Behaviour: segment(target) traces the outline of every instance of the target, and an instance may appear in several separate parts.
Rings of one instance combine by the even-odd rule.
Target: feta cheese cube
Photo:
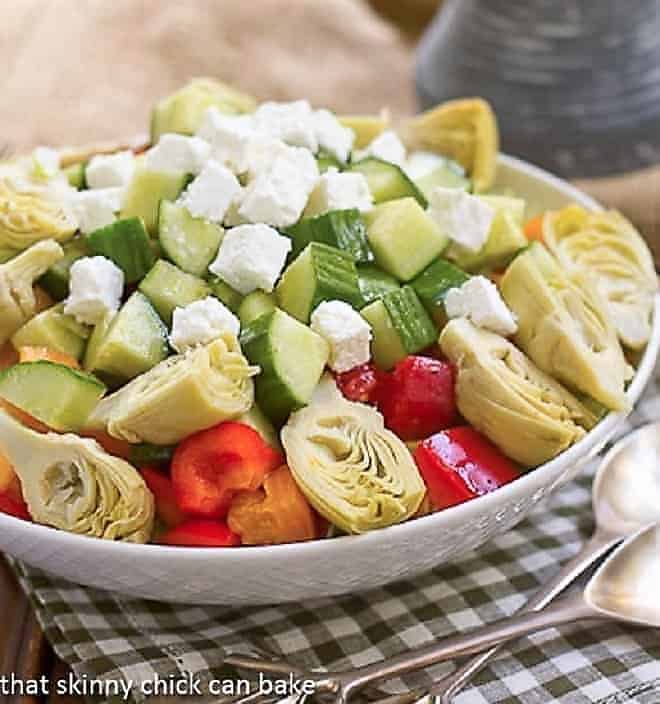
[[[264,223],[277,227],[284,227],[294,224],[300,217],[319,176],[317,162],[308,150],[300,148],[290,148],[281,156],[277,157],[269,169],[260,173],[246,188],[242,202],[237,213],[252,223]]]
[[[127,186],[133,175],[135,168],[135,158],[130,149],[109,155],[99,155],[92,157],[85,169],[85,177],[87,185],[90,189],[97,189]]]
[[[44,179],[48,179],[55,175],[59,170],[60,166],[60,155],[57,150],[47,147],[42,146],[36,148],[33,152],[34,174],[37,178]]]
[[[320,177],[313,199],[315,205],[323,212],[334,210],[357,208],[362,211],[366,211],[372,208],[372,197],[367,180],[362,173],[354,172],[339,173],[336,169],[330,169]]]
[[[209,160],[199,174],[190,184],[186,190],[179,198],[177,202],[187,208],[193,217],[201,217],[213,222],[222,222],[231,202],[241,190],[241,186],[234,174],[224,166],[213,160]]]
[[[170,343],[177,352],[181,353],[192,347],[209,343],[226,331],[237,337],[240,329],[240,321],[225,305],[212,295],[204,299],[196,301],[184,307],[176,307],[173,313],[171,333],[169,337]]]
[[[406,158],[406,151],[405,147],[395,132],[391,130],[386,130],[379,135],[363,150],[359,150],[356,154],[357,160],[368,157],[374,157],[394,164],[401,167],[403,166]]]
[[[416,180],[422,178],[437,169],[445,165],[447,159],[432,152],[418,150],[410,153],[407,158],[404,165],[404,170],[411,180]]]
[[[124,189],[117,187],[89,190],[72,193],[72,206],[78,222],[79,229],[84,235],[110,224],[116,220],[115,213],[121,209]]]
[[[254,118],[256,129],[264,134],[281,140],[290,145],[307,148],[313,152],[317,152],[318,144],[314,122],[313,112],[308,101],[304,100],[289,102],[266,102],[261,104],[254,113]]]
[[[484,328],[504,336],[514,335],[517,330],[517,323],[514,315],[506,305],[494,283],[482,275],[469,278],[461,287],[451,289],[447,292],[444,302],[446,312],[449,318],[465,317],[478,327]]]
[[[319,109],[314,112],[313,117],[315,130],[319,148],[332,155],[343,162],[347,161],[353,146],[355,139],[355,134],[353,130],[342,125],[334,114],[327,110],[323,109]]]
[[[436,187],[430,195],[429,201],[428,214],[441,228],[449,238],[471,252],[477,252],[483,247],[487,240],[496,212],[492,206],[479,198],[459,189]]]
[[[223,239],[216,258],[209,267],[210,272],[215,274],[236,290],[245,295],[257,289],[271,292],[285,264],[287,256],[292,247],[291,239],[282,236],[273,228],[263,224],[249,224],[228,229]]]
[[[209,143],[198,137],[192,137],[176,134],[163,134],[155,146],[148,150],[145,163],[147,168],[158,171],[182,172],[186,173],[199,174],[207,160],[211,150]]]
[[[281,140],[268,136],[262,135],[257,135],[248,141],[246,152],[245,171],[249,181],[253,180],[262,173],[269,170],[277,158],[282,156],[286,156],[292,148],[286,144]]]
[[[124,272],[110,260],[102,256],[78,258],[71,266],[69,284],[70,292],[63,309],[65,314],[74,316],[78,323],[93,325],[101,321],[108,312],[115,312],[119,309],[124,285]]]
[[[237,174],[241,174],[247,171],[249,166],[249,152],[250,144],[258,135],[251,115],[228,115],[223,113],[216,107],[209,107],[195,136],[203,139],[210,144],[210,157],[225,165]]]
[[[339,373],[344,372],[370,360],[370,353],[371,328],[364,318],[347,303],[335,300],[321,303],[313,312],[311,316],[311,328],[320,335],[328,342],[330,349],[330,356],[329,365],[332,370]]]

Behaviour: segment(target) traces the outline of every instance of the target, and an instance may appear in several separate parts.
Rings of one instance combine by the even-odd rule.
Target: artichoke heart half
[[[99,403],[88,420],[90,428],[105,429],[112,436],[132,443],[147,442],[158,444],[173,444],[193,433],[229,419],[236,418],[249,410],[253,403],[254,392],[252,378],[259,371],[258,367],[250,366],[242,353],[236,337],[229,333],[224,333],[211,343],[190,349],[183,354],[168,358]]]
[[[514,341],[541,369],[568,386],[591,397],[610,409],[619,410],[626,407],[625,382],[633,371],[626,362],[614,325],[600,300],[592,279],[580,270],[564,272],[557,261],[542,244],[536,242],[516,258],[508,268],[500,283],[500,289],[505,302],[518,318],[518,330]]]
[[[382,415],[373,408],[324,393],[305,408],[293,414],[281,433],[289,467],[299,487],[316,510],[334,525],[349,533],[362,533],[404,521],[416,513],[425,495],[425,486],[409,451],[403,442],[385,427]]]
[[[553,458],[583,436],[597,421],[597,416],[589,410],[574,396],[551,377],[533,364],[517,347],[501,336],[476,327],[465,318],[451,320],[441,334],[439,342],[443,352],[457,367],[456,392],[457,406],[463,417],[498,446],[510,458],[527,467],[537,466]]]
[[[29,249],[0,265],[0,347],[4,344],[20,327],[37,313],[37,302],[33,288],[34,282],[65,254],[59,244],[53,240],[46,240],[32,245]]]
[[[0,170],[0,247],[15,250],[23,250],[41,240],[50,239],[62,242],[71,238],[77,230],[78,223],[70,201],[69,189],[58,183],[44,185],[25,181],[20,174],[9,173]]]
[[[75,435],[41,434],[27,428],[0,408],[0,451],[16,470],[31,516],[36,522],[79,534],[127,542],[146,543],[150,540],[154,518],[154,498],[139,473],[127,462],[106,453],[94,440],[81,438]]]
[[[622,344],[632,349],[641,349],[649,340],[652,326],[651,321],[655,294],[658,288],[658,281],[651,253],[642,237],[633,225],[617,211],[590,212],[579,206],[573,205],[556,212],[547,213],[543,223],[543,238],[550,250],[567,270],[575,269],[594,276],[600,294],[605,299],[608,310]]]

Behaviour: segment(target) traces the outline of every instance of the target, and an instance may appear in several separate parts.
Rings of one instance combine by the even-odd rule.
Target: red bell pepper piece
[[[375,405],[378,400],[378,393],[384,374],[371,363],[365,363],[354,368],[346,372],[340,373],[335,375],[336,382],[344,397],[352,401],[360,402]]]
[[[207,520],[189,520],[169,530],[160,537],[159,542],[166,545],[200,547],[233,547],[241,544],[240,537],[231,531],[225,522]]]
[[[27,506],[23,500],[7,493],[0,494],[0,512],[25,520],[32,521]]]
[[[425,482],[434,508],[439,509],[449,507],[488,493],[517,478],[520,474],[515,465],[493,444],[485,437],[470,426],[460,426],[438,433],[420,443],[414,452],[414,458]]]
[[[260,487],[267,473],[285,463],[282,455],[267,444],[252,427],[237,422],[225,422],[206,430],[201,431],[187,438],[179,444],[174,453],[171,465],[172,483],[178,506],[185,513],[200,517],[217,519],[225,517],[234,494],[237,490],[254,490]]]
[[[185,516],[178,506],[174,490],[170,478],[158,470],[151,467],[142,467],[140,472],[148,487],[154,496],[156,512],[160,520],[168,527],[174,527],[184,522]]]
[[[455,377],[454,368],[449,362],[419,355],[410,355],[400,361],[382,383],[379,395],[378,406],[384,417],[386,426],[404,440],[412,440],[424,438],[456,423],[457,417],[454,386]]]

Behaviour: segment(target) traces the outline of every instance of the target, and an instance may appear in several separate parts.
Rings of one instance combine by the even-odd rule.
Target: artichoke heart
[[[253,403],[254,392],[252,378],[259,371],[258,367],[250,366],[242,353],[236,337],[229,333],[224,333],[210,344],[193,348],[180,355],[168,358],[99,403],[88,420],[91,428],[104,429],[112,436],[133,443],[147,442],[166,445],[176,443],[191,434],[226,420],[236,418],[249,410]]]
[[[597,416],[589,410],[574,396],[551,377],[533,364],[518,348],[501,336],[476,327],[465,318],[451,320],[441,334],[439,343],[443,352],[457,367],[456,392],[457,406],[463,417],[498,446],[510,458],[527,467],[533,467],[550,460],[582,437],[597,421]]]
[[[37,302],[33,286],[35,281],[49,269],[56,262],[63,257],[64,253],[59,244],[53,240],[46,240],[32,245],[29,249],[0,265],[0,347],[4,344],[19,328],[37,313]]]
[[[536,242],[512,262],[501,281],[500,288],[504,300],[518,318],[518,331],[514,341],[540,368],[570,388],[586,394],[610,409],[619,410],[626,407],[625,382],[631,375],[632,370],[626,361],[614,326],[589,275],[577,270],[564,272],[557,261],[542,244]]]
[[[0,408],[0,451],[13,466],[19,478],[24,496],[32,517],[36,522],[79,534],[127,542],[146,543],[150,540],[154,519],[154,499],[139,473],[127,462],[106,453],[94,440],[81,438],[75,435],[41,434],[27,428]]]
[[[22,177],[6,171],[0,171],[0,247],[22,251],[40,240],[51,239],[62,242],[71,238],[77,230],[78,224],[70,200],[69,189],[62,186],[59,182],[45,185],[25,181]]]
[[[382,415],[373,408],[324,393],[305,408],[293,414],[281,433],[289,467],[299,487],[316,510],[334,525],[349,533],[362,533],[404,521],[416,513],[425,495],[425,486],[408,449],[398,437],[385,428]]]
[[[616,211],[590,212],[579,206],[573,205],[556,212],[547,213],[543,223],[543,236],[546,244],[565,269],[589,273],[595,278],[599,293],[606,303],[609,314],[616,328],[620,340],[626,347],[637,350],[642,348],[649,340],[652,326],[651,321],[655,294],[658,288],[658,282],[651,253],[638,231],[623,215]]]

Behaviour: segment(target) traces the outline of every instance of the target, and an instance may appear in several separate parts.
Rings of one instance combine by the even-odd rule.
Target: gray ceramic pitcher
[[[453,97],[479,95],[491,101],[500,119],[503,149],[568,177],[596,176],[617,173],[660,162],[660,0],[447,0],[422,39],[418,52],[417,87],[422,108]]]

